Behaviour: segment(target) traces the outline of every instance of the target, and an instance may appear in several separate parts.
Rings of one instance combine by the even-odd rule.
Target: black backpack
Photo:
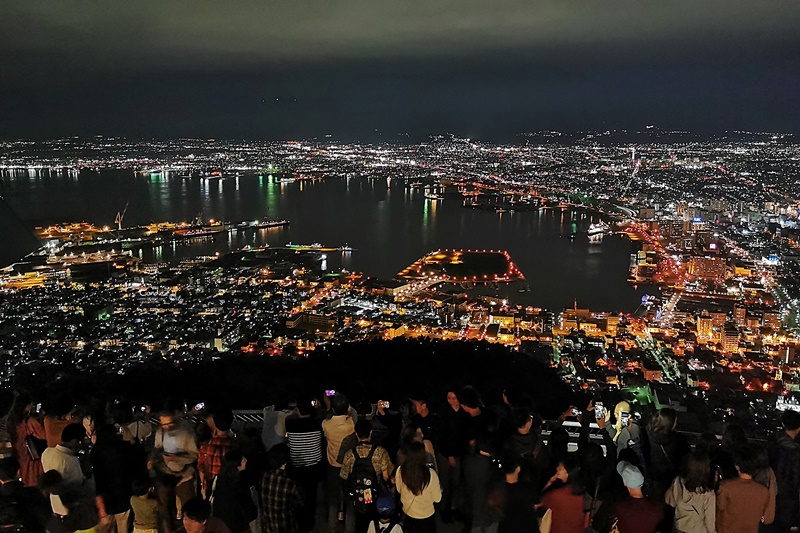
[[[366,457],[360,457],[356,449],[353,449],[355,460],[352,470],[348,478],[348,490],[356,511],[365,513],[375,508],[379,490],[378,481],[378,475],[375,470],[372,461],[376,446],[371,444],[371,449]]]

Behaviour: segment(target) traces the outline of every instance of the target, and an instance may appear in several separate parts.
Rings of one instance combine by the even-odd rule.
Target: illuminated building
[[[739,346],[739,332],[735,325],[729,322],[723,329],[721,337],[721,342],[723,349],[726,353],[737,353]]]
[[[688,263],[688,271],[690,275],[699,278],[724,279],[727,271],[727,259],[718,257],[692,257]]]
[[[781,318],[780,313],[773,311],[763,312],[763,326],[772,328],[772,329],[777,331],[781,326]]]
[[[645,208],[640,208],[638,214],[638,218],[641,220],[651,220],[655,219],[656,215],[655,208],[651,207]]]
[[[327,315],[310,312],[301,312],[286,320],[286,327],[291,328],[300,328],[305,326],[311,329],[317,328],[322,329],[329,329],[335,327],[336,323],[335,315]]]
[[[747,309],[743,306],[737,304],[734,308],[734,320],[737,325],[742,326],[746,325]]]
[[[642,368],[643,376],[646,381],[655,381],[659,382],[662,381],[663,374],[662,369],[656,366],[646,363]]]
[[[710,312],[711,321],[714,327],[720,327],[724,326],[728,318],[726,313],[716,311],[718,312]]]
[[[712,338],[713,328],[713,323],[711,318],[706,311],[702,315],[697,318],[697,333],[698,339],[703,340],[709,340]]]
[[[489,324],[499,324],[504,327],[514,327],[515,319],[514,315],[499,312],[495,313],[494,312],[489,314]]]

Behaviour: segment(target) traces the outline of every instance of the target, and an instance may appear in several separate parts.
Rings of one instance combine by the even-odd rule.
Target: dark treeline
[[[302,358],[254,356],[221,353],[218,359],[180,363],[160,358],[133,367],[123,375],[102,370],[79,371],[65,364],[36,368],[35,374],[27,368],[17,369],[14,387],[29,390],[44,403],[60,404],[68,400],[70,405],[88,403],[99,398],[125,397],[136,403],[147,403],[157,409],[168,399],[223,404],[235,409],[255,409],[267,405],[277,390],[316,397],[326,389],[339,389],[354,401],[401,400],[418,391],[425,391],[443,400],[448,385],[474,385],[488,402],[497,402],[504,388],[512,387],[531,396],[543,417],[556,418],[570,405],[571,391],[553,371],[530,354],[512,351],[504,347],[483,342],[435,341],[400,338],[389,341],[369,341],[322,347]],[[1,405],[10,402],[10,392],[5,390]],[[69,406],[52,405],[56,408]]]

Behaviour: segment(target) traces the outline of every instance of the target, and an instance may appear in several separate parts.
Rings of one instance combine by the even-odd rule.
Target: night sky
[[[514,140],[517,133],[549,129],[568,131],[626,128],[636,130],[648,124],[709,134],[732,129],[797,132],[800,117],[800,1],[701,0],[682,1],[526,0],[336,0],[91,2],[7,0],[0,3],[0,138],[9,139],[101,134],[140,137],[194,137],[282,139],[330,136],[345,140],[421,140],[432,134],[450,133],[488,140]]]

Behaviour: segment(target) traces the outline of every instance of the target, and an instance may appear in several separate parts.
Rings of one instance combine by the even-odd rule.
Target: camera
[[[581,413],[579,409],[573,407],[571,411],[573,417],[576,417],[580,415]]]
[[[202,411],[205,407],[205,403],[203,402],[199,402],[194,406],[194,410],[197,411]]]
[[[336,390],[332,389],[328,389],[330,390],[325,390],[325,395],[329,397],[331,397],[335,395],[336,394]]]

